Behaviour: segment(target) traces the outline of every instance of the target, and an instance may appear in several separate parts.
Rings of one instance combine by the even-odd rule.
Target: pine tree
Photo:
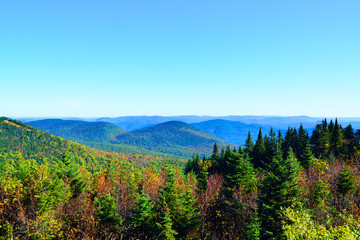
[[[179,234],[172,228],[173,223],[172,222],[172,217],[170,209],[167,206],[166,201],[164,201],[164,215],[163,215],[161,224],[159,223],[157,223],[157,225],[160,229],[160,233],[156,239],[169,240],[176,240],[175,235]]]
[[[347,157],[350,159],[354,154],[356,150],[355,147],[355,137],[354,130],[351,124],[350,124],[343,130],[344,146],[344,150],[346,150]]]
[[[331,139],[330,143],[331,145],[331,149],[333,153],[335,156],[339,156],[342,151],[343,142],[343,138],[342,134],[341,127],[338,123],[337,119],[336,117],[335,124],[335,125],[333,130],[331,134]]]
[[[252,155],[252,162],[255,168],[263,168],[265,167],[264,162],[265,160],[266,162],[266,149],[263,138],[261,128],[260,128],[258,136]]]
[[[280,130],[278,131],[277,140],[277,149],[278,151],[282,151],[282,149],[281,149],[283,145],[284,139]]]
[[[95,202],[98,207],[98,215],[97,217],[99,221],[99,226],[102,230],[101,231],[104,235],[105,236],[109,235],[112,233],[117,233],[122,222],[122,221],[121,217],[117,214],[117,207],[115,202],[115,198],[109,194],[108,194],[96,199]]]
[[[73,193],[73,197],[76,197],[82,193],[86,187],[86,183],[84,180],[80,170],[80,166],[73,161],[70,156],[68,152],[64,152],[66,153],[63,153],[62,157],[58,162],[59,167],[57,170],[58,177],[64,179],[65,182],[70,183],[71,188]]]
[[[313,146],[313,150],[312,148],[314,154],[316,158],[322,157],[326,157],[329,155],[330,141],[328,131],[326,127],[324,126],[327,126],[326,119],[325,119],[322,124],[317,124],[315,129],[313,130],[310,142]]]
[[[300,201],[299,195],[301,191],[297,181],[299,173],[299,167],[291,147],[287,158],[283,160],[281,151],[277,152],[271,163],[260,188],[259,205],[259,210],[261,221],[261,231],[262,239],[284,239],[282,224],[286,219],[281,212],[282,207],[283,208],[299,205]]]
[[[251,133],[249,130],[245,145],[245,152],[249,153],[250,154],[252,153],[254,148],[254,144],[252,138]]]
[[[297,151],[296,155],[299,159],[302,155],[309,141],[309,138],[307,132],[304,128],[302,124],[301,124],[299,128],[298,134],[299,136],[298,153]]]
[[[342,195],[344,196],[349,193],[355,190],[355,182],[353,174],[350,172],[348,168],[343,168],[340,172],[338,177],[337,180],[337,192]]]
[[[144,239],[147,238],[154,238],[154,231],[153,227],[154,223],[154,206],[150,200],[148,195],[145,192],[143,188],[140,195],[140,196],[137,202],[136,201],[136,206],[134,210],[133,209],[134,214],[132,218],[132,220],[134,227],[134,231],[136,234],[136,236]]]
[[[308,143],[307,143],[305,148],[300,158],[300,162],[302,166],[306,169],[308,169],[313,158],[313,155],[311,151],[311,145]]]
[[[274,156],[277,149],[277,143],[276,134],[272,127],[269,132],[269,137],[266,137],[264,141],[264,142],[266,149],[266,155],[267,159],[266,161],[267,163],[271,161]]]
[[[203,165],[199,175],[197,179],[198,181],[198,187],[201,192],[202,192],[206,191],[207,187],[207,180],[208,174],[209,176],[208,170],[204,163],[204,161],[203,160]]]
[[[213,160],[218,160],[219,156],[219,150],[216,142],[214,143],[213,152],[211,158]]]
[[[290,148],[292,149],[294,153],[297,153],[299,148],[299,137],[296,128],[291,128],[289,127],[286,133],[284,141],[282,146],[283,152],[283,158],[286,158],[288,154],[288,152]]]
[[[333,133],[335,128],[335,125],[333,121],[331,120],[327,128],[329,132],[330,137]]]
[[[195,200],[193,196],[189,186],[185,185],[184,188],[181,188],[175,184],[175,176],[174,169],[168,166],[165,169],[166,176],[165,180],[164,185],[160,191],[159,200],[157,206],[158,211],[166,215],[165,211],[169,210],[169,217],[171,218],[172,228],[178,235],[179,238],[185,238],[192,230],[198,226],[198,215],[197,209],[195,206]],[[163,220],[165,221],[165,217]]]
[[[349,124],[344,130],[343,134],[344,138],[350,140],[350,141],[353,140],[355,136],[354,131],[354,130],[351,124]]]
[[[226,162],[227,171],[225,175],[225,182],[224,186],[229,194],[228,196],[232,196],[234,192],[234,189],[238,189],[241,187],[243,187],[245,191],[250,191],[256,189],[256,176],[255,171],[253,167],[247,154],[246,155],[242,155],[238,153],[232,153]]]

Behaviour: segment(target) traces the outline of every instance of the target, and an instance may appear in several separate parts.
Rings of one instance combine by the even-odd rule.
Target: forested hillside
[[[133,145],[128,145],[120,144],[116,139],[117,136],[127,132],[112,124],[104,122],[90,122],[70,120],[52,119],[41,120],[28,122],[26,123],[36,128],[65,139],[77,142],[93,148],[102,150],[108,152],[126,153],[131,154],[149,155],[175,159],[180,157],[169,154],[153,151]]]
[[[300,125],[298,129],[289,128],[285,135],[271,130],[265,136],[260,129],[254,142],[250,133],[243,148],[219,147],[216,142],[213,146],[212,155],[201,159],[196,153],[183,168],[160,162],[156,165],[131,163],[127,155],[106,154],[53,136],[16,121],[1,118],[0,196],[0,235],[2,239],[310,239],[358,239],[360,235],[360,175],[359,171],[360,155],[360,130],[355,131],[350,125],[344,128],[335,121],[329,123],[325,120],[316,126],[310,138],[308,132]],[[82,149],[95,153],[93,161],[89,161],[81,154],[72,154]],[[54,145],[56,141],[64,147],[62,152]],[[49,157],[39,158],[44,154]],[[103,157],[101,162],[98,157]]]
[[[199,152],[203,154],[210,154],[214,143],[226,145],[227,143],[223,140],[215,136],[205,132],[190,125],[179,121],[172,121],[160,124],[151,127],[133,131],[118,136],[117,139],[119,143],[126,145],[131,145],[155,151],[182,156],[190,156],[195,152]]]
[[[163,157],[178,158],[188,157],[192,156],[194,152],[198,152],[202,154],[211,154],[212,145],[216,142],[225,145],[228,143],[223,140],[185,123],[173,121],[157,125],[147,128],[126,133],[125,131],[110,123],[100,122],[90,122],[69,120],[51,119],[47,119],[32,122],[28,122],[28,124],[47,132],[63,138],[81,143],[91,147],[110,152],[119,152],[135,154],[151,155]]]
[[[110,123],[100,122],[89,122],[69,120],[53,119],[47,119],[45,120],[34,121],[26,123],[36,128],[47,132],[54,135],[59,136],[66,139],[78,142],[105,142],[109,143],[111,140],[115,140],[119,134],[125,133],[126,131]]]
[[[108,159],[123,160],[137,164],[144,165],[151,164],[156,162],[169,161],[165,158],[149,155],[117,153],[112,153],[90,148],[81,144],[63,139],[37,129],[31,126],[18,121],[5,118],[0,118],[0,153],[2,158],[13,157],[18,154],[27,159],[32,159],[39,163],[50,162],[56,161],[63,156],[64,152],[67,152],[74,160],[77,163],[85,166],[89,169],[97,169],[103,167],[103,164],[107,164]],[[177,161],[175,158],[170,161]]]

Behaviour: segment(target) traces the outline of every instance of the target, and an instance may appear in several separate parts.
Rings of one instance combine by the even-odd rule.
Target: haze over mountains
[[[221,146],[231,144],[222,139],[192,126],[193,125],[178,121],[170,121],[146,128],[129,132],[126,132],[120,128],[110,123],[102,122],[90,122],[69,120],[53,119],[48,119],[36,121],[28,122],[28,124],[39,129],[63,138],[85,144],[91,147],[97,148],[108,151],[125,152],[146,154],[159,155],[159,153],[167,154],[174,156],[189,157],[195,152],[202,154],[210,154],[215,142]]]
[[[86,121],[64,119],[49,119],[27,122],[32,126],[60,137],[88,145],[88,146],[108,151],[148,154],[156,155],[160,153],[172,156],[177,156],[188,157],[195,152],[202,154],[210,154],[213,144],[216,142],[221,145],[233,144],[243,146],[250,130],[253,140],[256,140],[259,129],[262,129],[263,134],[267,134],[272,126],[276,132],[281,131],[283,136],[289,127],[298,128],[302,124],[310,134],[316,124],[321,122],[322,118],[315,118],[304,116],[285,117],[273,116],[226,116],[222,117],[206,116],[172,116],[168,117],[160,116],[127,116],[129,117],[86,119]],[[355,118],[341,119],[340,117],[339,122],[344,126],[351,123],[354,129],[360,128],[360,118]],[[23,119],[24,122],[32,119]]]

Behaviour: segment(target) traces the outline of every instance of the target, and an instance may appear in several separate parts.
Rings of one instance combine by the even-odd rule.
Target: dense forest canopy
[[[360,176],[359,172],[360,154],[360,130],[353,129],[351,125],[343,127],[336,121],[324,121],[316,126],[311,134],[301,125],[297,128],[289,128],[285,135],[271,129],[265,136],[260,129],[255,142],[249,132],[245,147],[234,148],[229,146],[223,149],[215,142],[211,155],[207,157],[200,156],[195,152],[185,165],[180,161],[148,156],[104,152],[56,137],[15,120],[0,118],[0,239],[356,239],[360,237]]]

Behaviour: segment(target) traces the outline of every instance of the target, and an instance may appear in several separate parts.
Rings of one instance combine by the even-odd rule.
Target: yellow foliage
[[[311,161],[311,165],[313,169],[315,169],[318,173],[322,174],[325,173],[326,170],[328,170],[329,166],[327,162],[324,160],[319,159],[315,158],[314,157]]]
[[[309,211],[304,209],[298,210],[288,208],[282,211],[284,214],[291,223],[285,222],[284,228],[285,232],[286,239],[294,240],[298,240],[300,239],[305,240],[322,239],[326,240],[339,239],[359,239],[360,235],[360,223],[359,219],[354,219],[353,215],[340,214],[340,216],[344,221],[343,225],[339,226],[331,226],[327,229],[324,225],[318,223],[312,220]]]

